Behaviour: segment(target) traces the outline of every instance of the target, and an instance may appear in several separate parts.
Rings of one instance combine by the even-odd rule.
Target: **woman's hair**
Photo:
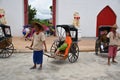
[[[69,34],[70,38],[71,36],[70,32],[67,31],[66,34],[69,33]]]
[[[39,29],[43,31],[44,30],[42,25],[39,23],[35,22],[34,21],[33,26],[37,26]]]

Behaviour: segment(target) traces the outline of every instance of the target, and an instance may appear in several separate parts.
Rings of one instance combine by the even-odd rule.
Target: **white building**
[[[54,25],[67,24],[72,24],[73,22],[73,16],[74,12],[79,12],[80,16],[80,26],[83,38],[84,37],[94,37],[96,36],[98,32],[97,30],[100,25],[114,25],[112,24],[117,23],[119,28],[120,26],[120,0],[52,0],[53,2],[53,23]],[[11,27],[13,37],[14,36],[22,36],[22,33],[23,25],[28,23],[28,13],[27,8],[28,4],[28,0],[0,0],[0,10],[1,8],[5,10],[5,15],[7,23],[7,25],[10,25]],[[120,27],[119,30],[120,32]]]
[[[27,15],[27,7],[28,3],[27,0],[0,0],[0,9],[4,9],[5,13],[5,17],[7,22],[8,23],[6,24],[11,26],[11,31],[13,36],[22,36],[22,32],[23,26],[25,23],[26,25],[28,20],[26,19],[28,18]]]
[[[72,24],[73,20],[73,15],[75,11],[79,12],[80,16],[80,27],[82,32],[82,36],[85,37],[96,37],[97,35],[97,30],[100,25],[114,25],[112,24],[117,23],[119,28],[120,26],[120,0],[53,0],[53,11],[54,11],[53,13],[54,17],[53,15],[54,22],[53,20],[54,25],[68,24]]]

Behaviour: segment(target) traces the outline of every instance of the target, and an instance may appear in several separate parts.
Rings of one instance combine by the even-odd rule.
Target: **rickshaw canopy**
[[[2,37],[7,38],[8,37],[12,37],[11,34],[10,26],[2,24],[0,24],[0,38],[4,38]]]
[[[113,26],[106,25],[102,25],[101,27],[100,25],[98,32],[99,30],[99,32],[98,36],[102,35],[100,33],[105,30],[108,32],[110,32],[110,31],[112,27]]]
[[[78,42],[78,29],[73,26],[75,25],[58,25],[55,27],[59,27],[64,28],[65,32],[69,32],[71,36],[73,42]],[[72,37],[72,33],[75,33],[74,37]]]

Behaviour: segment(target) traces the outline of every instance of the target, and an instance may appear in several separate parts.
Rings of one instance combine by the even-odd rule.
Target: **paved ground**
[[[10,58],[4,59],[0,58],[0,80],[119,80],[120,74],[120,52],[118,52],[117,58],[118,64],[113,64],[112,62],[111,66],[105,65],[107,64],[107,60],[106,55],[100,55],[98,56],[94,55],[94,52],[85,52],[87,51],[94,51],[95,42],[95,38],[82,38],[78,43],[81,52],[78,60],[76,63],[71,64],[68,60],[64,61],[55,60],[44,56],[44,59],[43,70],[40,71],[36,69],[37,70],[29,70],[29,68],[33,65],[32,62],[32,51],[29,50],[24,47],[27,46],[31,44],[31,41],[24,41],[24,39],[19,37],[13,37],[13,42],[14,46],[18,53],[14,53]],[[52,37],[46,37],[46,41],[48,49],[49,50],[53,42],[57,37],[50,36]],[[17,54],[20,52],[22,52],[21,54]],[[83,50],[84,52],[82,52]],[[31,53],[28,53],[29,52]]]
[[[79,58],[77,62],[72,64],[73,63],[69,63],[68,60],[64,61],[55,60],[44,56],[44,60],[43,69],[41,70],[36,70],[38,69],[32,70],[28,69],[33,65],[32,62],[32,53],[23,53],[19,54],[17,53],[13,54],[10,58],[4,59],[0,59],[0,80],[120,80],[120,52],[118,52],[117,58],[118,64],[113,64],[112,62],[111,66],[106,65],[107,61],[106,55],[98,56],[94,55],[94,53],[92,52],[80,52],[80,54]]]
[[[94,51],[95,45],[95,40],[97,39],[93,38],[81,38],[81,39],[78,43],[79,47],[81,52],[86,51]],[[25,41],[24,38],[20,37],[13,37],[13,42],[14,46],[18,53],[19,52],[30,52],[30,50],[26,49],[25,46],[29,46],[31,43],[31,41]],[[51,46],[55,39],[59,39],[57,37],[51,36],[50,37],[46,37],[46,42],[48,49],[49,52]]]

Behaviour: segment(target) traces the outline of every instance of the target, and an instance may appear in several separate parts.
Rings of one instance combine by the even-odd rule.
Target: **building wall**
[[[7,21],[7,25],[10,25],[11,27],[12,35],[15,36],[22,36],[22,28],[24,27],[22,27],[24,24],[24,0],[0,0],[0,8],[3,8],[5,11],[5,16]]]
[[[84,37],[95,37],[96,35],[96,24],[97,16],[102,9],[108,5],[110,7],[111,7],[116,14],[117,16],[117,22],[116,22],[120,28],[120,10],[119,3],[120,5],[120,0],[94,0],[90,1],[92,0],[56,0],[56,25],[65,24],[72,24],[73,20],[73,15],[75,11],[79,12],[80,16],[80,25],[83,38]],[[120,31],[119,29],[118,31]]]

